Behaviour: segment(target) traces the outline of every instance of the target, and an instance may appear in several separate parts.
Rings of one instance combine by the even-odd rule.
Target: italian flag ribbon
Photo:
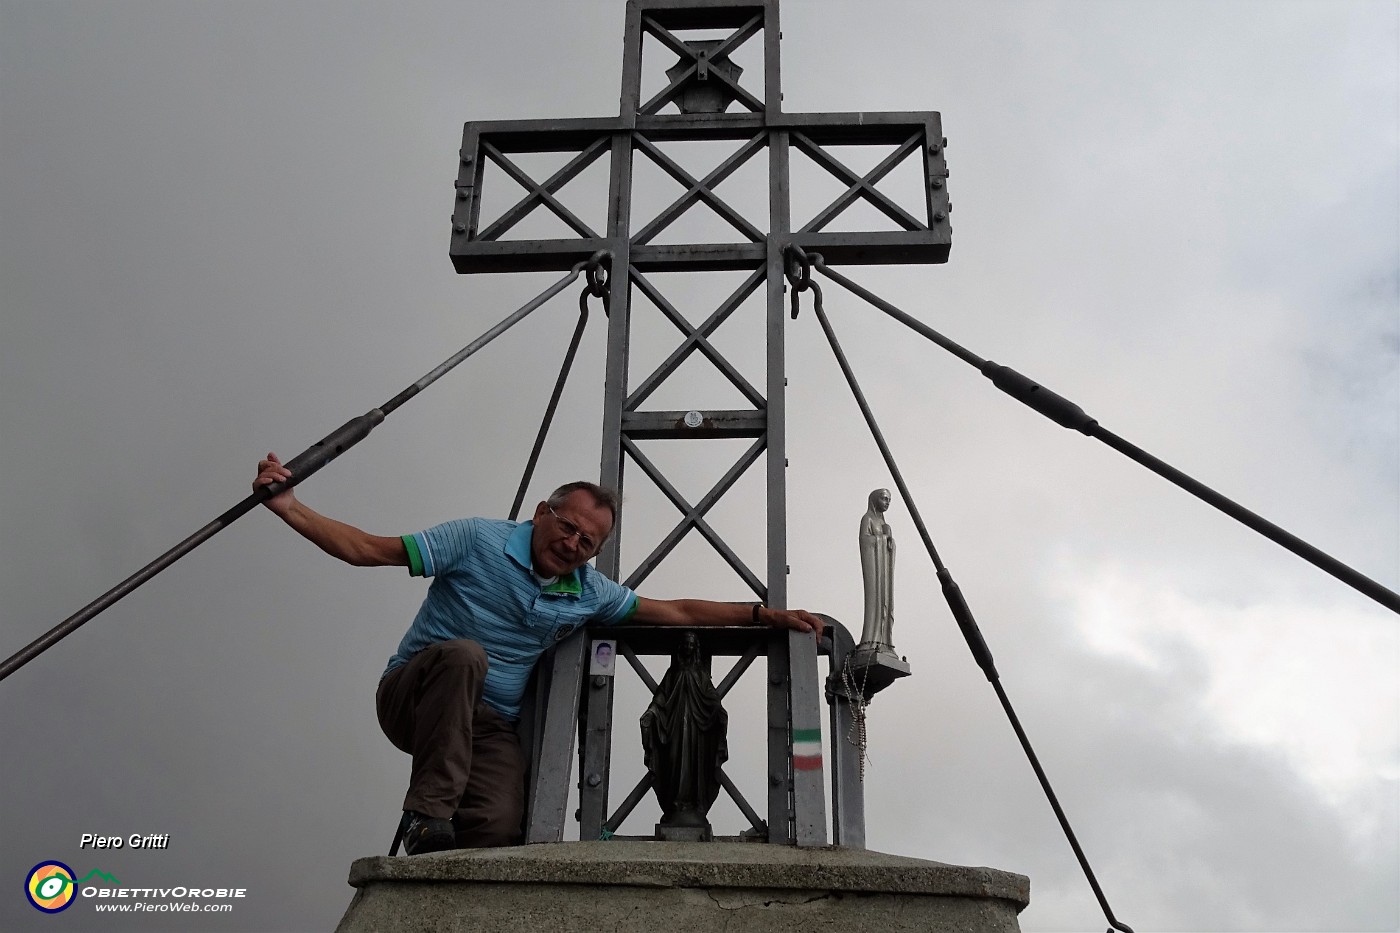
[[[818,727],[814,729],[793,729],[792,738],[793,766],[795,770],[820,770],[822,766],[821,731]]]

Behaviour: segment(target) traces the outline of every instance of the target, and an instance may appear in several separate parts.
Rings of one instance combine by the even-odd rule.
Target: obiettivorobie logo
[[[139,912],[228,912],[234,909],[233,900],[247,898],[247,889],[242,887],[210,887],[182,885],[169,887],[126,887],[114,876],[96,869],[79,879],[68,865],[56,860],[45,860],[32,868],[25,879],[25,896],[34,909],[52,915],[67,909],[79,898],[90,902],[95,911],[116,913]]]
[[[64,863],[50,860],[37,864],[28,874],[25,884],[25,891],[28,901],[38,910],[51,914],[60,912],[71,906],[76,897],[77,886],[97,877],[115,885],[121,884],[115,877],[95,869],[81,879],[75,879],[73,870]]]

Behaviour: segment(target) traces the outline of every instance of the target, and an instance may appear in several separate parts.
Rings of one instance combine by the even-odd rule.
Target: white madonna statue
[[[860,523],[859,542],[864,590],[864,621],[861,640],[861,647],[892,648],[893,604],[893,571],[895,556],[895,543],[883,513],[889,508],[891,497],[889,489],[875,489],[869,495],[869,506]]]

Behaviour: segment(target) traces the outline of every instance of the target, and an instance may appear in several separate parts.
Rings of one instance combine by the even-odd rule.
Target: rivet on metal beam
[[[468,189],[464,188],[457,188],[457,199],[463,201],[467,199],[469,194]]]
[[[929,143],[928,150],[931,154],[935,155],[939,154],[941,150],[941,146],[937,143]]]
[[[454,225],[454,229],[456,233],[461,234],[466,233],[467,229],[467,224],[459,223]]]
[[[934,222],[942,222],[947,219],[947,214],[943,211],[939,211],[934,213]]]
[[[931,182],[932,188],[936,189],[940,189],[944,186],[944,182],[942,178],[934,178]]]
[[[601,782],[601,776],[596,773],[590,773],[587,778],[587,783],[589,787],[597,787]]]

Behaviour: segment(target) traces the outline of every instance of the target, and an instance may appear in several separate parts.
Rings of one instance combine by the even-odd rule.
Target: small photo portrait
[[[593,642],[589,672],[593,675],[613,676],[615,671],[615,661],[616,643],[612,640],[601,640]]]

